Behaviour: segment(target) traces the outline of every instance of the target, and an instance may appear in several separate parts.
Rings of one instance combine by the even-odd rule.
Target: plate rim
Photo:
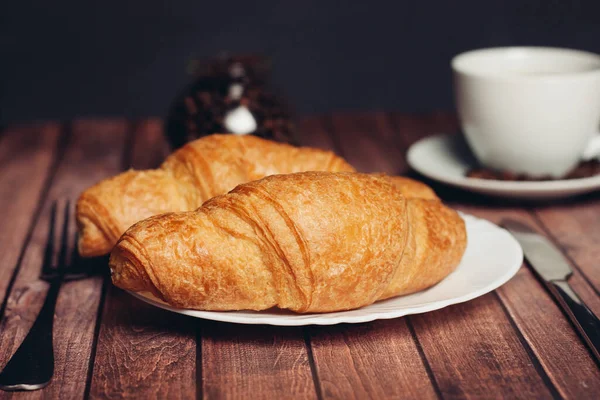
[[[342,323],[362,323],[380,320],[398,318],[408,315],[418,314],[438,310],[452,305],[466,302],[490,292],[505,284],[516,274],[523,264],[523,252],[521,247],[514,237],[506,230],[487,220],[469,214],[458,212],[465,221],[470,220],[474,223],[483,223],[505,235],[512,244],[515,250],[514,258],[504,274],[498,279],[476,290],[461,296],[441,301],[433,301],[422,305],[399,309],[395,311],[386,310],[379,312],[351,315],[346,314],[357,310],[338,311],[329,313],[295,314],[286,314],[281,318],[271,317],[254,319],[250,317],[235,315],[236,311],[211,311],[175,308],[159,300],[150,298],[143,294],[125,290],[131,295],[151,305],[173,312],[191,317],[215,321],[248,325],[260,325],[283,326],[334,325]]]
[[[462,175],[441,174],[431,170],[421,164],[415,154],[423,147],[432,142],[455,141],[460,140],[460,134],[439,133],[422,138],[411,145],[408,150],[406,158],[409,166],[426,177],[440,182],[454,185],[460,187],[477,190],[493,191],[497,193],[525,194],[549,194],[556,191],[571,191],[590,190],[600,189],[600,175],[585,178],[539,181],[530,182],[528,181],[507,181],[467,177]]]

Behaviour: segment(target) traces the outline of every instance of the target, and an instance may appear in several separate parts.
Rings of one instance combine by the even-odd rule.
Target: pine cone
[[[207,64],[203,71],[196,72],[196,80],[175,99],[168,117],[166,134],[171,146],[175,149],[194,139],[215,133],[251,134],[276,141],[297,144],[290,112],[284,101],[276,96],[268,87],[266,82],[270,69],[265,59],[253,56],[243,57],[221,59]]]

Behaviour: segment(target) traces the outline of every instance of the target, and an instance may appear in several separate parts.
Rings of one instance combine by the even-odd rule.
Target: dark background
[[[210,1],[107,0],[101,1],[0,1],[0,123],[42,119],[63,119],[79,116],[131,116],[164,115],[172,98],[187,82],[186,68],[190,60],[214,56],[221,52],[261,52],[272,57],[274,64],[273,81],[295,106],[299,114],[322,113],[336,110],[377,109],[417,112],[452,108],[452,99],[449,61],[454,54],[473,48],[507,45],[545,45],[569,47],[600,52],[600,0],[582,0],[354,1]]]

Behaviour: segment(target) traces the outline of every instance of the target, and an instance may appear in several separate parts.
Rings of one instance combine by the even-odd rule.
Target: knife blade
[[[556,300],[571,321],[597,361],[600,365],[600,321],[592,311],[587,307],[567,282],[573,272],[568,261],[560,251],[547,238],[521,222],[510,219],[505,219],[500,222],[512,234],[522,247],[526,258],[530,266]]]

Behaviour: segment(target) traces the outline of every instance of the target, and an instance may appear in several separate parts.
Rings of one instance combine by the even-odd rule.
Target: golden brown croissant
[[[120,236],[134,223],[151,216],[167,212],[194,210],[211,197],[225,193],[239,184],[270,175],[306,171],[354,171],[351,166],[332,152],[304,147],[299,148],[262,139],[252,136],[224,135],[213,135],[191,142],[168,157],[159,169],[144,171],[129,171],[109,179],[104,180],[83,192],[77,203],[76,216],[80,235],[78,245],[80,254],[85,257],[108,254]]]
[[[164,214],[138,222],[123,235],[111,253],[110,264],[113,283],[123,289],[149,292],[176,307],[210,310],[262,310],[275,307],[301,312],[324,312],[357,308],[385,298],[422,290],[440,281],[456,268],[466,247],[465,223],[456,212],[444,206],[431,191],[423,190],[424,185],[406,179],[355,173],[307,172],[287,175],[277,175],[240,185],[230,192],[207,201],[196,211]],[[422,197],[410,197],[413,192]]]

